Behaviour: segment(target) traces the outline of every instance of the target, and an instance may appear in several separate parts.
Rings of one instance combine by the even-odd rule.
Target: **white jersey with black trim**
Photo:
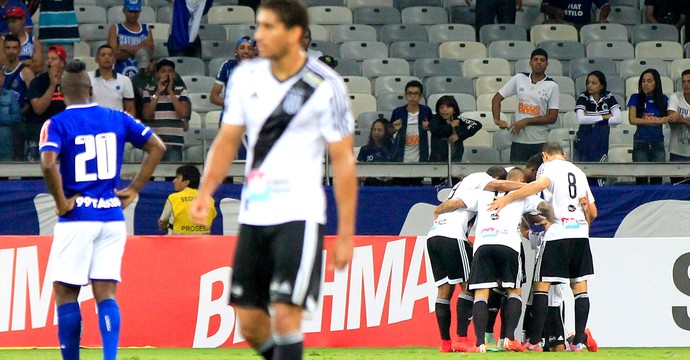
[[[223,124],[245,126],[248,143],[245,183],[243,190],[239,218],[239,223],[254,225],[273,225],[292,221],[305,220],[325,224],[325,210],[326,202],[322,184],[324,156],[327,144],[345,139],[354,132],[354,121],[346,88],[339,75],[316,58],[308,58],[304,67],[295,75],[284,81],[277,80],[271,72],[270,61],[266,59],[257,59],[241,62],[231,76],[225,98],[225,110],[222,120]],[[266,154],[266,148],[256,149],[262,127],[275,110],[285,117],[294,116],[281,136],[263,135],[262,141],[270,149],[255,170],[251,168],[258,150]],[[303,102],[305,92],[300,79],[315,91]]]
[[[587,195],[590,203],[594,203],[595,200],[590,189],[586,176],[577,166],[565,160],[558,159],[543,163],[537,172],[537,179],[544,177],[550,179],[550,184],[544,194],[546,199],[552,206],[555,218],[554,223],[549,228],[544,237],[545,241],[573,238],[589,238],[589,226],[579,200],[583,196]]]
[[[499,213],[492,211],[488,211],[489,204],[494,200],[495,196],[503,196],[506,194],[479,190],[460,194],[460,197],[466,205],[468,210],[477,212],[477,221],[473,251],[476,252],[480,246],[487,245],[502,245],[510,247],[517,252],[521,251],[522,238],[519,231],[519,227],[524,213],[538,214],[537,207],[543,200],[535,195],[531,196],[508,203]]]
[[[435,220],[427,235],[428,237],[437,236],[441,236],[458,239],[467,240],[468,227],[468,223],[472,218],[476,216],[476,213],[463,209],[457,209],[457,210],[441,214]],[[460,182],[455,185],[450,192],[445,201],[460,198],[460,194],[464,192],[476,190],[483,190],[487,184],[494,180],[491,176],[484,172],[479,172],[468,175]]]

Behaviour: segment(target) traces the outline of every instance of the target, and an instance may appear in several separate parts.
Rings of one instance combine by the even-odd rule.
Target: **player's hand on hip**
[[[189,213],[190,219],[194,224],[200,225],[209,226],[208,222],[208,218],[210,202],[208,197],[197,196],[191,203],[189,209]]]
[[[115,190],[115,194],[117,195],[121,202],[121,206],[123,210],[133,203],[136,199],[138,192],[135,191],[129,188],[126,188],[122,190]]]
[[[73,209],[75,205],[76,199],[78,197],[82,195],[78,193],[71,197],[66,199],[66,202],[62,204],[56,204],[56,213],[58,216],[62,216]]]
[[[353,240],[352,235],[338,235],[338,236],[333,245],[331,253],[331,261],[328,269],[333,269],[337,270],[345,268],[351,261],[353,256]]]

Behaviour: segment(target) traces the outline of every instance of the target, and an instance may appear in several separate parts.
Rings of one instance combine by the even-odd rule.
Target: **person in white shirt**
[[[668,122],[671,131],[670,136],[669,150],[670,154],[669,162],[690,162],[690,68],[683,71],[681,75],[682,91],[674,93],[669,99],[668,108]],[[671,177],[671,183],[687,182],[688,178],[676,177]]]
[[[326,199],[322,185],[324,173],[323,160],[327,149],[331,160],[338,217],[337,236],[329,253],[333,268],[343,269],[352,259],[357,195],[357,181],[353,148],[354,121],[346,88],[340,76],[317,58],[309,57],[299,43],[309,24],[307,9],[300,0],[264,0],[258,8],[256,38],[261,58],[243,61],[232,74],[229,83],[221,129],[211,148],[197,197],[191,204],[190,215],[193,222],[206,225],[211,197],[225,177],[245,131],[248,139],[245,183],[243,187],[239,218],[240,232],[234,256],[230,301],[236,308],[240,333],[255,350],[267,359],[301,359],[303,355],[302,314],[304,309],[313,310],[318,303],[321,278]]]
[[[113,70],[113,66],[115,62],[114,52],[112,47],[108,45],[101,45],[98,50],[95,59],[99,67],[98,69],[88,72],[92,88],[92,100],[101,106],[117,110],[123,110],[134,116],[136,115],[133,87],[131,81],[128,77],[118,73]]]

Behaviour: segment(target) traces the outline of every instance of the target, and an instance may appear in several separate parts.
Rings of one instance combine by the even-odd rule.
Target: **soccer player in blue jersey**
[[[58,322],[58,336],[63,359],[79,359],[79,347],[81,332],[81,313],[77,300],[81,287],[91,283],[98,309],[99,326],[102,337],[104,360],[116,359],[120,327],[120,312],[115,297],[117,284],[120,280],[121,261],[126,241],[126,229],[122,209],[131,204],[152,174],[166,150],[164,144],[151,130],[124,112],[105,108],[90,102],[91,87],[84,63],[74,59],[66,66],[62,81],[66,110],[47,120],[43,126],[40,137],[41,169],[48,188],[56,204],[56,213],[60,217],[54,229],[54,237],[49,260],[54,287]],[[117,191],[124,147],[126,140],[145,152],[140,171],[127,188]]]

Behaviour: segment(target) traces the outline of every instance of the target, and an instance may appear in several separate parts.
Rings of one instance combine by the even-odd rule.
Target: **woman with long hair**
[[[638,83],[638,93],[632,95],[628,103],[629,119],[630,124],[638,126],[634,135],[633,152],[633,162],[665,162],[665,154],[664,139],[662,127],[668,121],[667,112],[668,98],[663,93],[660,75],[657,70],[650,68],[641,73]],[[661,184],[662,177],[636,177],[636,184]]]
[[[387,162],[391,161],[392,145],[392,134],[388,120],[384,118],[378,118],[371,125],[368,143],[361,147],[357,159],[358,162]],[[360,178],[362,185],[374,186],[389,185],[391,178]]]
[[[460,117],[459,105],[453,96],[448,95],[440,97],[436,104],[436,113],[432,118],[430,123],[431,143],[430,161],[440,162],[448,160],[448,155],[449,144],[452,152],[451,160],[455,162],[461,162],[464,152],[463,141],[472,136],[483,127],[481,123],[477,121]]]

